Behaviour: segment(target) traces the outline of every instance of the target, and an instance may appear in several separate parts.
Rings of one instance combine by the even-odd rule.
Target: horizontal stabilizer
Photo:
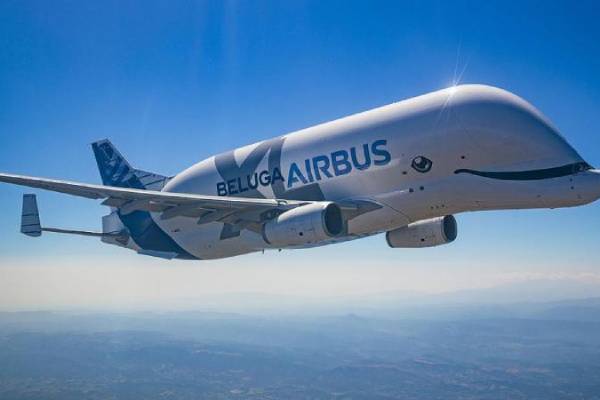
[[[20,231],[24,234],[33,237],[40,237],[42,232],[41,228],[37,203],[36,196],[35,194],[24,194],[23,198],[21,220],[21,226]]]
[[[33,237],[37,237],[41,236],[42,232],[47,232],[69,234],[96,237],[111,237],[128,239],[125,235],[118,233],[104,233],[100,232],[76,230],[56,228],[46,227],[41,227],[36,195],[34,194],[25,194],[23,197],[23,202],[21,220],[21,233]]]
[[[42,228],[42,231],[47,232],[78,235],[82,236],[99,237],[119,237],[122,235],[110,233],[105,233],[90,231],[75,230],[55,228]]]

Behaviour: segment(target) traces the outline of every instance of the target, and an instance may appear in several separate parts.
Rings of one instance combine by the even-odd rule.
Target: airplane
[[[208,158],[174,176],[166,176],[133,168],[108,139],[95,142],[92,146],[103,184],[99,185],[0,173],[0,181],[92,199],[102,199],[102,205],[110,207],[110,213],[102,218],[102,231],[94,232],[41,227],[35,194],[24,194],[21,232],[35,238],[45,231],[99,237],[103,242],[131,249],[140,254],[170,259],[201,260],[225,258],[258,251],[317,247],[383,233],[391,248],[423,248],[454,242],[457,236],[457,222],[453,215],[471,211],[574,207],[590,203],[600,198],[600,170],[593,169],[563,137],[545,116],[525,100],[505,90],[485,85],[458,85],[263,141]]]

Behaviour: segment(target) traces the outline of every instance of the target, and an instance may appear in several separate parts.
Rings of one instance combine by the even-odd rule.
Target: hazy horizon
[[[577,273],[528,273],[479,274],[469,281],[461,281],[462,275],[456,276],[458,267],[438,271],[436,278],[437,288],[432,285],[430,272],[416,273],[397,266],[375,267],[370,281],[364,279],[365,271],[341,265],[330,266],[320,274],[319,285],[312,280],[318,266],[279,266],[269,262],[243,270],[236,266],[225,265],[204,267],[188,266],[182,263],[165,268],[161,262],[132,265],[87,265],[83,267],[73,260],[58,266],[40,266],[35,263],[13,267],[3,266],[4,276],[0,283],[0,311],[74,310],[85,311],[172,311],[199,310],[244,312],[262,310],[281,312],[296,312],[302,309],[312,312],[330,311],[336,313],[354,312],[358,309],[375,308],[389,309],[425,305],[464,304],[505,304],[547,302],[600,297],[600,273],[581,272]]]

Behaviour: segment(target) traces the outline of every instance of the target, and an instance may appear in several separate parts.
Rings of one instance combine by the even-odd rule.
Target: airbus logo
[[[365,170],[375,166],[382,166],[388,164],[391,160],[391,155],[387,149],[387,140],[377,140],[371,143],[367,143],[359,147],[352,147],[348,149],[343,149],[305,159],[301,162],[292,162],[285,176],[281,173],[281,168],[277,166],[270,170],[256,171],[234,177],[217,183],[216,188],[218,196],[235,195],[255,189],[259,186],[269,186],[281,181],[288,189],[300,184],[304,185],[339,176],[348,174],[355,170]]]

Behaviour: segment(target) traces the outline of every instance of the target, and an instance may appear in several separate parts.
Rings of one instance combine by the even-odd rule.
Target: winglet
[[[25,235],[33,237],[37,237],[41,236],[42,231],[40,223],[39,213],[35,194],[24,194],[23,199],[21,221],[21,226],[20,231]]]

